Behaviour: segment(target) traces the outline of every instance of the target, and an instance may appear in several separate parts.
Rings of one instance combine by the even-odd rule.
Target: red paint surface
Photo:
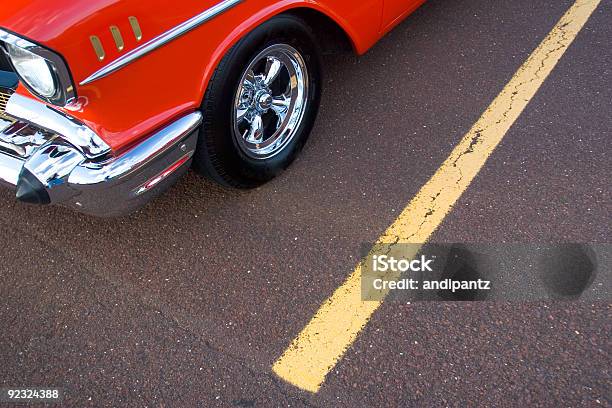
[[[218,3],[221,0],[184,0],[173,2],[171,8],[165,0],[12,0],[5,1],[0,9],[0,26],[31,39],[60,53],[67,61],[73,76],[80,99],[78,109],[67,107],[67,112],[89,124],[115,151],[124,148],[183,114],[196,110],[200,105],[211,74],[227,50],[253,28],[275,15],[290,9],[304,7],[318,10],[335,20],[349,35],[357,52],[363,53],[404,17],[425,0],[247,0],[203,25],[108,76],[85,86],[77,85],[93,73],[124,54]],[[103,61],[98,60],[89,40],[90,35],[98,35],[107,54]],[[126,47],[120,53],[116,48],[109,28],[112,24],[120,28]],[[140,42],[135,39],[128,21],[129,16],[137,16],[144,36]],[[30,95],[21,85],[17,92]]]

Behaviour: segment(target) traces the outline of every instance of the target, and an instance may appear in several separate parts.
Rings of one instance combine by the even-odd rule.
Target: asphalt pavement
[[[610,406],[610,304],[585,302],[384,303],[315,395],[298,389],[277,378],[270,367],[359,261],[362,246],[375,241],[432,175],[534,49],[573,3],[567,0],[527,1],[431,0],[363,57],[330,56],[325,59],[325,88],[320,116],[303,154],[291,168],[272,183],[252,191],[226,190],[190,172],[165,195],[130,217],[106,220],[88,217],[63,208],[29,206],[15,202],[12,191],[0,190],[0,386],[53,386],[65,389],[64,406],[138,406],[161,407],[216,406],[256,407],[289,406],[341,407],[368,406]],[[604,0],[508,134],[432,238],[432,242],[524,243],[543,242],[607,243],[610,239],[612,146],[611,1]]]

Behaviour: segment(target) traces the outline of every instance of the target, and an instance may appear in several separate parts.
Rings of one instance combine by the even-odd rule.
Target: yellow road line
[[[577,0],[522,66],[461,141],[434,175],[422,188],[397,219],[378,240],[377,245],[393,243],[423,243],[428,240],[478,173],[490,155],[525,108],[599,4],[601,0]],[[326,376],[350,346],[373,314],[381,306],[382,301],[362,301],[361,284],[361,268],[359,266],[320,308],[312,319],[272,367],[276,374],[293,385],[311,392],[317,392],[324,381]]]

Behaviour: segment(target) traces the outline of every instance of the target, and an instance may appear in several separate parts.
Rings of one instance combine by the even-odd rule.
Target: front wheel
[[[209,84],[202,107],[204,120],[194,161],[196,169],[220,183],[238,188],[252,188],[271,180],[292,162],[304,145],[313,126],[318,110],[321,91],[320,54],[311,31],[307,24],[297,17],[287,15],[275,17],[254,30],[231,49],[221,62]]]

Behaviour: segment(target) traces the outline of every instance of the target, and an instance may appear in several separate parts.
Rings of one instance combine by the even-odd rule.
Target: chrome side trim
[[[245,0],[223,0],[223,1],[156,37],[115,60],[80,82],[81,86],[85,85],[109,75],[147,54],[159,48],[210,20],[244,1]]]
[[[66,114],[54,109],[43,103],[14,93],[10,98],[7,104],[6,111],[7,115],[45,129],[62,136],[65,140],[81,150],[85,156],[91,158],[98,157],[110,151],[110,147],[91,129],[76,119]]]

